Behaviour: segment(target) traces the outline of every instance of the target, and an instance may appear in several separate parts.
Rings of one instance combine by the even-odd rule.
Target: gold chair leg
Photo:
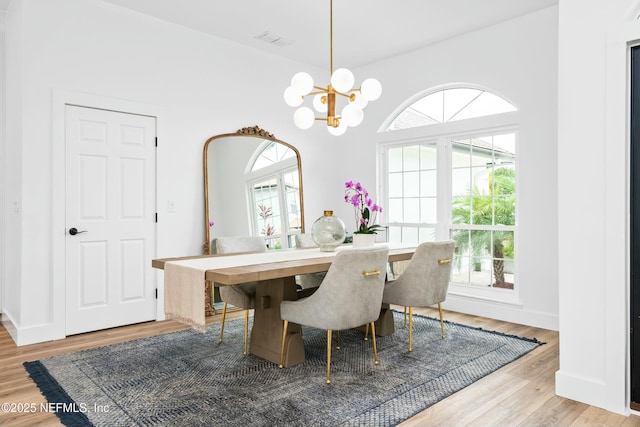
[[[403,328],[406,328],[407,326],[407,308],[408,307],[404,306],[404,311],[403,324]]]
[[[247,355],[248,332],[249,312],[249,310],[245,310],[245,314],[244,333],[244,355]]]
[[[409,307],[409,352],[412,352],[413,346],[413,341],[412,324],[413,316],[412,311],[412,307]]]
[[[369,329],[369,325],[367,322],[365,329],[365,333],[364,340],[367,341],[368,339]]]
[[[288,321],[284,320],[283,332],[281,348],[280,361],[279,368],[283,368],[284,360],[284,354],[286,338],[288,326]]]
[[[327,375],[326,384],[330,384],[330,373],[331,353],[331,346],[332,334],[332,330],[327,330]]]
[[[224,301],[223,308],[221,323],[221,328],[219,342],[221,343],[223,340],[223,336],[225,321],[227,305],[226,301],[225,303]]]
[[[443,340],[445,338],[445,334],[443,318],[442,306],[441,303],[438,303],[439,312],[440,318],[441,328],[442,336]]]
[[[371,322],[372,338],[373,347],[374,359],[374,365],[378,365],[379,364],[377,354],[377,349],[375,333],[375,326],[374,322]]]

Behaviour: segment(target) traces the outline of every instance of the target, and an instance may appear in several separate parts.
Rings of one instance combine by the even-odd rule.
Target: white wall
[[[560,395],[624,414],[629,413],[628,374],[629,349],[628,254],[628,142],[626,137],[628,132],[627,42],[640,39],[637,17],[640,10],[637,0],[561,0],[559,12],[560,27],[559,40],[559,118],[558,141],[559,234],[560,368],[556,375],[556,392]]]
[[[19,343],[27,343],[39,335],[48,339],[59,337],[64,328],[54,299],[60,280],[52,261],[65,227],[48,218],[61,215],[50,182],[55,169],[51,159],[64,147],[52,134],[54,94],[62,90],[150,104],[159,113],[158,186],[158,258],[200,253],[205,226],[202,175],[202,146],[209,136],[257,124],[301,151],[307,228],[326,209],[333,209],[353,231],[352,210],[343,200],[345,180],[361,180],[372,192],[376,185],[376,144],[381,138],[376,129],[395,108],[416,93],[442,83],[467,82],[485,85],[520,106],[519,191],[522,197],[518,216],[520,269],[517,282],[520,289],[521,307],[462,299],[448,301],[449,308],[551,328],[557,327],[556,156],[556,44],[557,8],[552,8],[354,71],[359,82],[368,77],[377,77],[384,85],[382,98],[366,107],[364,124],[341,137],[333,137],[318,123],[309,131],[298,131],[290,121],[294,110],[283,103],[281,94],[295,71],[309,71],[318,82],[327,80],[326,72],[290,62],[264,52],[250,49],[92,0],[14,0],[7,16],[8,68],[7,113],[13,115],[7,126],[7,158],[12,178],[6,181],[6,198],[20,201],[21,212],[7,215],[6,227],[16,231],[6,236],[8,260],[16,267],[6,271],[7,283],[5,307],[17,331],[33,330]],[[165,212],[169,200],[176,201],[176,214]]]

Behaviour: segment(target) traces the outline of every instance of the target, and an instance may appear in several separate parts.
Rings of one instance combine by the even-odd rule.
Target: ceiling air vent
[[[269,44],[282,47],[283,46],[291,45],[294,41],[279,36],[267,31],[264,32],[259,34],[253,37],[255,38]]]

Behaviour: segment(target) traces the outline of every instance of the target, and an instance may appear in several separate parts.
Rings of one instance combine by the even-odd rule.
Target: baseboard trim
[[[471,298],[466,296],[462,296],[449,294],[446,301],[443,304],[443,308],[448,310],[485,317],[508,322],[541,328],[555,331],[559,331],[559,318],[557,314],[537,312],[524,309],[520,306],[515,304],[507,304],[497,301],[492,301],[488,299]]]
[[[1,317],[3,326],[7,331],[17,346],[21,346],[38,343],[56,340],[65,338],[64,334],[61,335],[56,327],[52,324],[43,324],[26,327],[19,327],[13,318],[8,313],[2,313]]]
[[[615,402],[611,400],[615,398],[607,390],[608,386],[604,382],[589,378],[581,377],[560,370],[556,372],[556,394],[562,397],[584,403],[626,416],[630,415],[630,410],[626,402]]]
[[[15,324],[15,323],[10,315],[4,312],[1,315],[0,319],[3,326],[8,332],[12,339],[17,343],[18,330]]]

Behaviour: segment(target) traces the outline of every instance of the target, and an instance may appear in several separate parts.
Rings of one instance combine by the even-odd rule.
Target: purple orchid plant
[[[377,231],[383,227],[375,223],[377,214],[382,212],[382,207],[373,202],[369,195],[368,191],[362,186],[360,182],[354,183],[352,180],[344,183],[346,188],[344,198],[345,202],[353,205],[355,210],[356,228],[355,234],[377,234]]]

